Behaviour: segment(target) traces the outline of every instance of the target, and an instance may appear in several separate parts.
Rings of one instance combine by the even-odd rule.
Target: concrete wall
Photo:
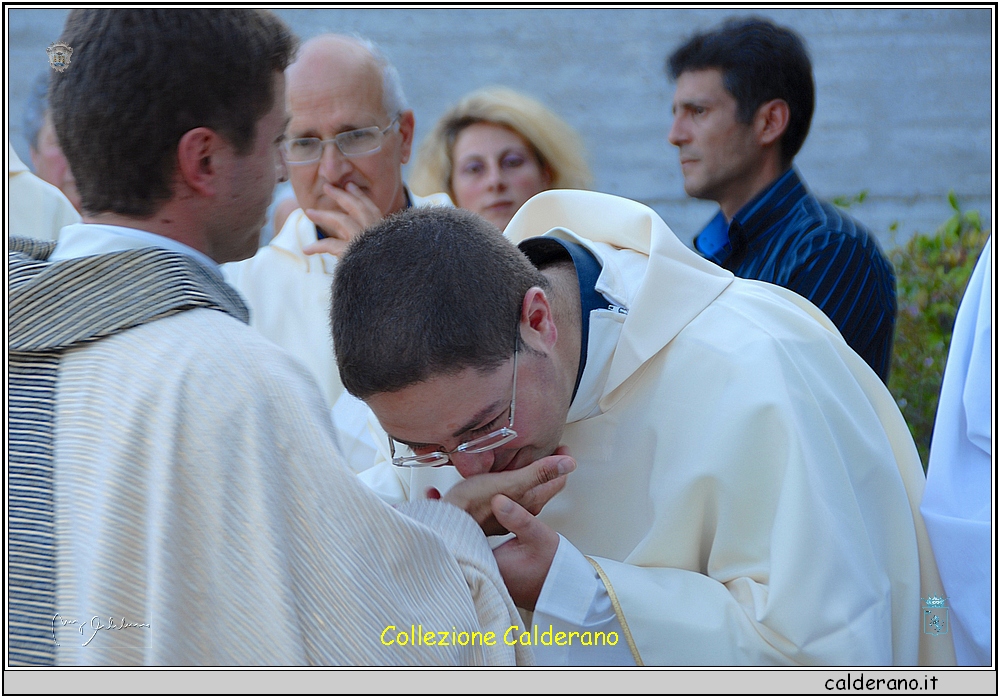
[[[305,9],[277,11],[303,39],[325,31],[358,32],[379,42],[398,67],[417,120],[418,142],[446,107],[468,91],[487,84],[506,83],[546,102],[581,132],[587,147],[598,189],[640,200],[656,209],[684,240],[689,240],[716,210],[714,204],[686,199],[675,149],[667,143],[672,89],[662,70],[665,55],[695,29],[708,27],[734,13],[725,9]],[[817,84],[817,109],[809,138],[796,161],[808,184],[823,198],[869,191],[868,199],[851,211],[890,244],[889,225],[898,222],[897,239],[902,240],[917,230],[931,231],[949,215],[946,193],[953,188],[966,208],[978,208],[990,222],[992,154],[993,59],[991,37],[995,27],[993,9],[777,9],[757,12],[799,30],[811,50]],[[9,9],[8,14],[9,122],[11,143],[26,160],[27,147],[20,132],[25,93],[34,76],[49,69],[44,48],[58,38],[67,10]]]

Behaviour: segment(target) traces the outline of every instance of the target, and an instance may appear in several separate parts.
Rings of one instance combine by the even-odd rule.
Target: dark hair
[[[76,178],[84,209],[93,212],[111,212],[139,217],[152,215],[171,197],[177,145],[184,133],[196,127],[208,127],[222,134],[242,156],[252,148],[256,123],[271,109],[275,73],[285,70],[293,55],[297,41],[282,21],[270,12],[244,9],[85,9],[70,13],[60,40],[73,49],[70,65],[61,73],[53,73],[49,96],[56,135]]]
[[[737,101],[738,108],[737,117],[742,123],[751,123],[759,106],[773,99],[782,99],[789,105],[790,121],[780,141],[783,164],[788,165],[800,149],[808,133],[815,104],[815,90],[810,59],[802,38],[792,30],[758,17],[730,19],[714,30],[696,34],[668,57],[666,70],[674,81],[684,72],[715,68],[722,72],[724,85]]]
[[[348,392],[363,399],[377,393],[394,392],[437,375],[452,375],[468,368],[484,371],[493,370],[512,356],[518,337],[523,297],[532,286],[549,287],[546,278],[494,226],[470,211],[441,207],[410,208],[390,216],[362,233],[353,241],[334,271],[331,330],[342,383]]]

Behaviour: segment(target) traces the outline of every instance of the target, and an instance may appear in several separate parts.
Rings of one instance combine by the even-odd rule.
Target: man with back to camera
[[[324,401],[304,366],[247,326],[247,308],[223,279],[218,264],[252,255],[282,162],[279,151],[286,125],[283,72],[295,49],[295,38],[273,13],[241,9],[89,9],[70,12],[61,39],[74,49],[72,64],[52,80],[51,103],[55,129],[80,186],[86,222],[64,228],[57,244],[11,238],[9,260],[8,647],[10,664],[292,665],[307,664],[508,664],[531,659],[522,649],[501,644],[403,645],[402,630],[503,632],[517,616],[479,526],[465,513],[444,505],[395,512],[368,492],[339,461]],[[526,479],[531,492],[551,493],[561,485],[552,460]]]
[[[921,633],[921,599],[939,593],[941,585],[918,510],[924,480],[912,438],[889,392],[818,308],[779,286],[738,278],[687,249],[652,210],[636,202],[593,192],[551,191],[527,201],[502,236],[469,212],[443,208],[402,212],[359,235],[341,261],[335,278],[332,329],[344,388],[367,401],[388,435],[381,445],[385,461],[360,477],[391,502],[442,496],[472,513],[490,533],[507,529],[517,536],[493,551],[518,606],[534,611],[528,636],[540,664],[811,665],[953,664],[951,638]],[[493,482],[552,454],[577,461],[565,487],[535,517],[500,495]]]
[[[290,117],[285,148],[290,180],[300,208],[291,214],[277,236],[251,259],[224,268],[227,278],[241,293],[250,307],[252,326],[304,363],[313,372],[330,406],[335,406],[334,419],[348,466],[364,469],[371,466],[374,454],[366,436],[367,411],[347,394],[338,404],[343,392],[333,355],[329,332],[330,287],[337,257],[358,231],[407,206],[452,205],[446,194],[417,197],[407,190],[400,170],[409,159],[413,142],[414,114],[407,106],[397,71],[373,43],[351,37],[327,33],[306,42],[295,62],[287,69],[287,100]]]
[[[677,83],[672,108],[674,119],[668,139],[678,150],[687,195],[719,203],[721,211],[694,240],[696,251],[740,277],[772,282],[801,294],[827,314],[853,348],[886,383],[889,375],[896,307],[894,270],[872,235],[857,221],[809,193],[792,164],[807,135],[814,108],[814,85],[810,60],[802,39],[795,32],[759,18],[731,19],[714,30],[696,34],[667,58],[667,73]]]

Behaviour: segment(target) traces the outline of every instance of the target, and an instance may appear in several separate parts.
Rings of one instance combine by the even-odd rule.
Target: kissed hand
[[[542,458],[520,469],[493,473],[485,473],[468,478],[458,483],[445,494],[444,500],[464,510],[476,519],[487,535],[496,535],[509,532],[495,517],[491,501],[497,494],[502,494],[517,502],[533,515],[539,513],[544,505],[565,486],[567,475],[576,468],[575,462],[561,446],[553,455]],[[430,492],[430,498],[441,498],[436,493]]]

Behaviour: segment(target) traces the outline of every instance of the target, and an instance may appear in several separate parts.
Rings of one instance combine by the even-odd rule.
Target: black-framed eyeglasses
[[[388,132],[398,125],[400,114],[396,116],[385,129],[374,126],[341,133],[330,139],[323,140],[314,137],[290,139],[283,142],[282,147],[286,162],[291,165],[301,165],[314,163],[321,159],[325,148],[328,144],[335,144],[342,155],[349,158],[370,155],[379,151]]]
[[[474,454],[490,451],[513,440],[517,437],[517,432],[513,429],[515,412],[516,396],[517,368],[518,349],[515,347],[513,365],[512,394],[509,410],[509,420],[507,426],[475,439],[462,443],[452,451],[435,451],[428,454],[396,456],[393,438],[389,437],[390,452],[393,465],[404,467],[427,467],[443,465],[450,462],[450,456],[455,453]]]

